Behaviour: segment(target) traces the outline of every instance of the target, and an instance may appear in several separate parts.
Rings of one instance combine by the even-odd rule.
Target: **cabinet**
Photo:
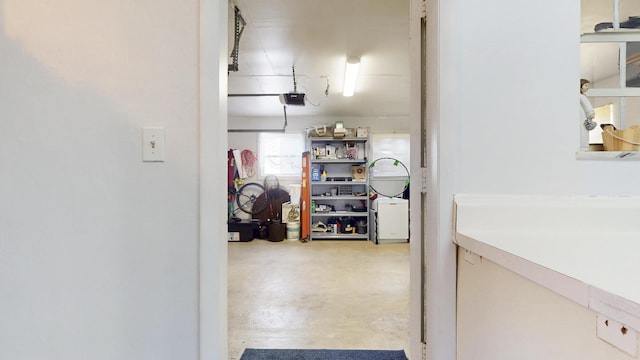
[[[327,137],[310,137],[308,145],[311,154],[310,165],[311,169],[309,199],[311,205],[310,224],[310,236],[312,240],[369,240],[369,188],[367,170],[368,137],[353,137],[349,138]]]

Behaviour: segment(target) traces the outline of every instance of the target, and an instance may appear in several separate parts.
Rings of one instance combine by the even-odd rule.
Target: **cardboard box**
[[[364,166],[359,165],[355,165],[351,167],[351,174],[353,181],[365,181],[366,179],[366,167]]]
[[[317,125],[312,128],[311,127],[308,131],[308,136],[311,137],[333,137],[334,135],[334,131],[333,126],[328,126],[323,124],[321,125]]]
[[[300,204],[293,204],[290,202],[286,202],[282,204],[282,223],[300,222]]]
[[[334,137],[345,137],[347,133],[346,129],[339,129],[334,130]]]
[[[300,203],[301,193],[301,184],[291,184],[290,183],[289,188],[291,203],[294,204],[298,204]]]

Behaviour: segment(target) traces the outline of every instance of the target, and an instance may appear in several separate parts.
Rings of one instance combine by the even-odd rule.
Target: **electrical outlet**
[[[614,320],[605,317],[597,313],[596,318],[597,324],[596,331],[599,338],[621,350],[634,357],[637,357],[637,334],[636,330],[630,328]]]

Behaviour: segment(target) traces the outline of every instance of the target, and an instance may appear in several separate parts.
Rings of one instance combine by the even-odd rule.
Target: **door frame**
[[[199,260],[198,268],[199,280],[198,346],[200,359],[228,359],[228,346],[227,253],[227,221],[226,176],[220,176],[220,169],[226,169],[227,139],[227,70],[228,0],[200,0],[198,19],[199,45],[198,64],[199,84],[198,95],[199,117],[198,121],[199,147]]]
[[[453,171],[440,171],[454,166],[453,137],[455,124],[440,119],[455,119],[450,112],[456,108],[445,104],[454,100],[453,96],[441,95],[444,88],[440,84],[450,84],[455,78],[453,67],[441,68],[440,64],[454,63],[448,57],[452,51],[442,51],[441,44],[447,44],[445,37],[453,37],[439,20],[453,14],[454,5],[442,5],[439,0],[426,0],[427,20],[426,84],[422,85],[422,76],[412,76],[411,126],[412,132],[411,144],[412,159],[422,159],[421,143],[426,147],[426,169],[418,162],[411,164],[412,181],[410,190],[411,204],[421,204],[423,186],[428,194],[424,207],[413,206],[411,213],[410,277],[410,353],[412,359],[421,359],[425,350],[429,358],[455,360],[456,340],[455,288],[456,272],[455,247],[451,241],[452,223]],[[199,52],[199,184],[199,340],[199,359],[228,359],[228,329],[226,211],[226,177],[218,176],[216,169],[226,168],[227,140],[227,22],[228,0],[199,0]],[[411,74],[422,74],[420,55],[422,44],[420,39],[421,17],[424,0],[410,0],[410,58]],[[426,91],[426,111],[422,110],[422,91]],[[427,348],[423,351],[423,341],[429,339]]]
[[[455,179],[455,131],[456,127],[455,106],[456,77],[455,68],[455,10],[456,2],[433,0],[411,0],[410,42],[411,82],[411,159],[421,159],[411,163],[411,257],[410,338],[412,359],[433,359],[456,360],[456,332],[456,288],[457,270],[456,247],[453,241],[453,199]]]

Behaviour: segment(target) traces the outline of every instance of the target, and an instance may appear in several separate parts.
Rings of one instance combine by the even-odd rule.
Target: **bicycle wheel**
[[[264,187],[257,183],[247,183],[240,187],[236,193],[236,201],[238,208],[244,212],[252,215],[263,211],[267,206],[268,202],[266,196],[260,197],[264,192]]]

